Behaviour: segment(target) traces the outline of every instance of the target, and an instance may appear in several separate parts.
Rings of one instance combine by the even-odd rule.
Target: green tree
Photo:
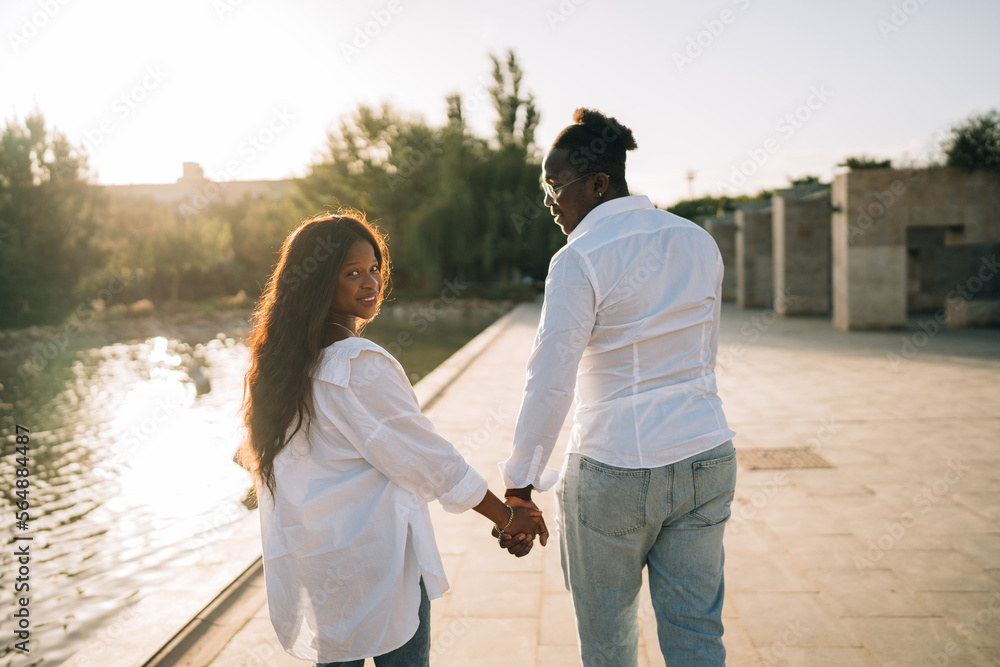
[[[720,197],[706,197],[689,200],[682,200],[665,209],[669,212],[689,220],[696,221],[700,218],[716,216],[720,211],[725,212],[735,211],[738,205],[743,203],[770,199],[774,193],[770,190],[762,190],[754,195],[742,195],[735,197],[724,196]]]
[[[886,169],[892,168],[892,163],[891,159],[881,160],[863,155],[861,156],[855,156],[847,157],[844,162],[838,164],[838,166],[846,167],[851,170]]]
[[[8,121],[0,139],[0,327],[13,327],[60,322],[81,300],[81,282],[100,265],[102,259],[92,242],[98,219],[104,210],[104,200],[86,183],[86,157],[77,154],[63,134],[48,130],[41,112],[34,112],[21,124],[15,120]]]
[[[447,121],[443,127],[429,127],[421,118],[409,117],[387,105],[377,108],[361,106],[329,136],[327,153],[300,183],[298,200],[302,209],[316,211],[339,204],[359,208],[388,232],[394,264],[395,285],[416,290],[431,289],[445,279],[481,282],[505,281],[525,274],[542,279],[552,253],[564,241],[560,231],[549,221],[536,223],[521,214],[528,206],[542,212],[539,184],[540,165],[534,155],[534,132],[539,118],[532,98],[521,89],[522,73],[512,52],[505,61],[492,57],[494,83],[489,90],[498,116],[495,136],[488,140],[473,136],[467,128],[459,94],[446,97]]]
[[[949,136],[943,143],[942,148],[946,158],[946,165],[973,170],[1000,170],[1000,111],[994,109],[983,114],[973,115],[952,128]]]
[[[521,84],[523,75],[513,50],[508,50],[506,62],[502,62],[498,57],[491,55],[494,82],[490,88],[491,97],[498,116],[496,123],[496,138],[501,149],[516,148],[528,153],[533,147],[535,130],[540,119],[534,103],[534,96],[530,94],[525,97],[521,96]]]
[[[813,175],[807,175],[797,179],[793,179],[789,177],[789,181],[792,187],[797,187],[813,185],[820,185],[820,177]]]

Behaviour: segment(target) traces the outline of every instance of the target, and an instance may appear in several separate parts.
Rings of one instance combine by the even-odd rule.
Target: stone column
[[[720,250],[724,266],[724,274],[722,288],[722,300],[727,301],[732,301],[736,299],[736,282],[737,270],[735,252],[735,217],[733,213],[728,213],[724,215],[702,220],[704,228],[711,234]]]
[[[735,212],[736,242],[736,305],[741,308],[769,308],[772,303],[773,276],[772,271],[772,222],[771,203],[767,201],[744,204]]]
[[[772,199],[772,212],[774,309],[780,315],[828,315],[830,311],[831,289],[831,223],[830,186],[824,185],[802,187],[778,191]]]

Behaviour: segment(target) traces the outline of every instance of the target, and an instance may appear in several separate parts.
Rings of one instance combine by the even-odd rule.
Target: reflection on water
[[[14,536],[32,536],[30,565],[31,635],[27,657],[6,641],[0,652],[0,662],[7,665],[59,665],[145,593],[195,564],[208,546],[225,535],[247,512],[242,502],[250,485],[249,475],[232,461],[240,433],[237,415],[248,351],[239,341],[246,327],[229,323],[225,332],[177,337],[153,336],[141,341],[63,350],[37,377],[22,383],[17,368],[24,359],[16,354],[0,355],[0,406],[4,415],[2,426],[3,457],[0,461],[0,508],[7,528],[6,547],[0,556],[0,613],[8,640],[13,634],[10,620],[15,609]],[[413,315],[415,310],[388,307],[366,334],[395,354],[415,382],[501,314],[499,309]],[[25,533],[14,526],[15,480],[14,423],[31,429],[30,528]],[[212,390],[199,395],[193,378],[203,373]]]

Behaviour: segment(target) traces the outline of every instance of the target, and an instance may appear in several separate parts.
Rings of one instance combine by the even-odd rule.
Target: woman
[[[308,219],[288,236],[254,315],[248,345],[251,354],[243,410],[247,436],[240,458],[254,474],[259,500],[269,616],[283,647],[293,656],[323,664],[362,665],[365,657],[374,656],[377,666],[429,664],[429,599],[442,596],[448,586],[425,504],[436,498],[451,513],[473,509],[518,538],[519,555],[525,555],[539,529],[540,511],[508,507],[488,490],[486,482],[437,431],[421,411],[404,371],[384,349],[358,335],[379,311],[389,275],[389,257],[383,236],[356,211]]]

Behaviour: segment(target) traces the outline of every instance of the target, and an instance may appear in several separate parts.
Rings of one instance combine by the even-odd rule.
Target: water
[[[130,605],[195,563],[208,546],[225,536],[248,511],[243,502],[250,487],[249,475],[232,461],[239,439],[238,411],[248,354],[241,341],[246,332],[245,317],[231,316],[220,321],[198,323],[184,328],[162,323],[162,334],[65,347],[32,382],[22,383],[18,370],[31,350],[0,354],[3,457],[0,461],[0,526],[6,527],[6,547],[0,555],[0,663],[7,665],[59,665]],[[366,335],[395,353],[414,382],[426,374],[503,312],[497,307],[419,313],[415,308],[387,307]],[[15,422],[30,429],[28,530],[19,530],[15,523],[16,484]],[[13,647],[16,597],[30,597],[30,651],[26,656]],[[30,591],[14,593],[18,564],[13,557],[16,547],[30,544]],[[211,391],[199,395],[189,367],[196,362],[211,383]],[[32,537],[31,542],[15,542],[14,537]]]

